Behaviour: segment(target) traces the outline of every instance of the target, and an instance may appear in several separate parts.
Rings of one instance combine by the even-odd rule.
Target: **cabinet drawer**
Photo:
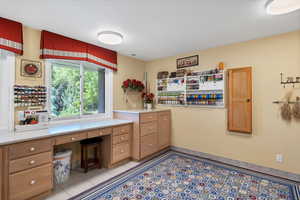
[[[112,128],[103,128],[105,129],[100,129],[88,131],[88,138],[92,138],[101,136],[108,135],[112,133]]]
[[[113,144],[117,144],[129,141],[129,134],[125,134],[121,135],[113,136]]]
[[[129,134],[130,130],[130,125],[124,125],[126,126],[121,126],[113,128],[113,135],[114,135]]]
[[[141,140],[141,156],[142,158],[152,154],[156,152],[158,149],[157,138],[157,134],[150,134],[152,135],[147,135],[142,137]]]
[[[28,156],[43,152],[52,151],[52,140],[50,139],[45,139],[47,140],[42,140],[26,142],[17,144],[10,145],[9,148],[9,156],[10,160],[11,160]]]
[[[157,123],[158,122],[154,121],[153,122],[141,123],[140,127],[141,135],[142,136],[148,135],[154,133],[158,132],[157,131]]]
[[[58,145],[68,143],[74,142],[86,139],[87,137],[87,133],[85,132],[81,133],[73,134],[70,135],[62,136],[56,138],[55,140],[55,144]]]
[[[113,145],[112,159],[112,163],[116,163],[117,162],[125,159],[130,157],[130,148],[129,143],[120,143],[122,144]]]
[[[39,166],[45,164],[51,163],[52,161],[52,150],[51,152],[47,152],[34,155],[18,159],[10,161],[9,166],[9,171],[10,173],[14,173],[20,171],[25,170]]]
[[[52,189],[53,185],[52,180],[52,164],[49,164],[45,165],[28,170],[17,173],[14,174],[9,176],[9,199],[12,200],[19,200],[30,199],[30,198],[48,191]]]
[[[140,119],[141,123],[146,122],[156,121],[157,119],[157,113],[143,113],[140,115]]]

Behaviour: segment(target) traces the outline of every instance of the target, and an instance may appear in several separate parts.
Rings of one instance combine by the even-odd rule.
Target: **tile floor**
[[[65,184],[55,186],[55,188],[53,192],[46,200],[66,200],[82,192],[87,190],[92,187],[97,185],[129,169],[134,167],[140,163],[132,161],[128,163],[118,167],[110,169],[96,169],[91,171],[86,174],[77,170],[72,170],[70,178]]]

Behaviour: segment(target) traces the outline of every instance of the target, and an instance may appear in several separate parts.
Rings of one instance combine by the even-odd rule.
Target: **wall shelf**
[[[212,72],[216,70],[212,70],[208,71],[203,71],[193,72],[192,76],[187,75],[183,77],[171,78],[157,79],[156,86],[156,96],[158,105],[167,106],[189,106],[198,107],[215,108],[213,107],[221,108],[225,108],[225,76],[225,71],[219,71],[216,73]]]

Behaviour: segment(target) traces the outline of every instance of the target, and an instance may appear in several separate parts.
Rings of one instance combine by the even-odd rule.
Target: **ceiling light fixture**
[[[98,34],[98,40],[103,43],[111,45],[114,45],[121,44],[123,40],[123,36],[120,33],[112,31],[104,31],[99,33]]]
[[[266,5],[266,12],[271,15],[280,15],[289,13],[297,10],[300,9],[300,0],[269,0]]]

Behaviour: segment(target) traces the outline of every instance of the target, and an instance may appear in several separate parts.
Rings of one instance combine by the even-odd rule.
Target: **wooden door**
[[[240,68],[232,69],[228,70],[228,130],[230,131],[248,133],[250,134],[252,131],[252,67],[246,67],[244,68]]]
[[[158,148],[161,149],[165,148],[169,146],[170,146],[170,141],[171,137],[170,133],[171,125],[170,126],[171,121],[170,116],[170,112],[168,111],[166,112],[159,112],[158,117]]]

